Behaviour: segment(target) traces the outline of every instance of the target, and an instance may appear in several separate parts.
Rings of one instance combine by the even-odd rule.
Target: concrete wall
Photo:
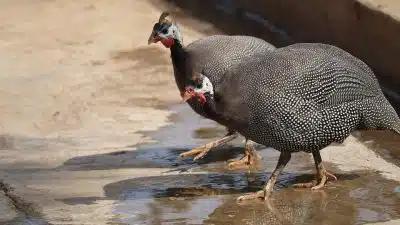
[[[319,42],[333,44],[346,50],[365,61],[376,73],[380,82],[386,93],[393,104],[400,109],[400,22],[383,12],[377,7],[368,6],[358,0],[247,0],[168,0],[167,2],[174,3],[192,15],[201,19],[210,21],[217,27],[229,34],[245,34],[257,36],[264,38],[278,46],[282,46],[296,42]]]
[[[400,91],[400,22],[388,15],[382,13],[378,7],[370,7],[356,0],[305,0],[301,1],[291,0],[265,0],[263,1],[238,1],[238,6],[261,15],[275,25],[284,29],[297,41],[304,42],[321,42],[333,44],[343,48],[362,59],[377,73],[382,84],[394,90]]]

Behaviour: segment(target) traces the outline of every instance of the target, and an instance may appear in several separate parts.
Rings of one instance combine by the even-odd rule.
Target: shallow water
[[[378,174],[368,173],[359,174],[359,176],[344,176],[347,180],[342,179],[338,182],[331,184],[322,191],[315,191],[294,189],[289,186],[295,182],[294,175],[289,173],[282,176],[276,186],[276,191],[268,202],[254,201],[238,205],[235,198],[244,192],[257,190],[267,178],[268,174],[256,174],[254,182],[252,175],[240,174],[219,174],[164,176],[129,180],[107,185],[105,191],[107,196],[118,195],[121,199],[115,209],[118,213],[122,222],[128,224],[327,224],[363,224],[367,222],[384,221],[400,217],[399,197],[392,190],[397,184],[381,178]],[[303,178],[311,178],[309,175]]]
[[[236,172],[226,169],[225,160],[237,156],[239,158],[244,146],[240,140],[234,141],[232,145],[214,150],[202,162],[194,163],[190,160],[180,160],[177,154],[197,145],[206,143],[213,138],[219,137],[225,134],[224,129],[209,121],[197,117],[184,105],[180,105],[171,109],[178,112],[173,125],[163,128],[156,132],[149,134],[160,142],[146,146],[141,146],[137,153],[136,160],[145,159],[162,167],[170,167],[175,170],[187,172],[194,171],[207,173],[197,174],[186,173],[153,177],[146,177],[122,181],[106,185],[104,190],[107,197],[121,199],[115,207],[115,212],[123,224],[309,224],[362,224],[400,218],[400,195],[393,191],[400,184],[385,179],[377,173],[365,171],[349,174],[345,174],[335,169],[333,165],[329,166],[338,175],[339,181],[328,184],[324,190],[318,191],[302,190],[290,188],[295,182],[311,180],[314,167],[308,156],[301,153],[295,154],[276,184],[274,194],[268,202],[253,201],[239,205],[235,200],[240,194],[260,189],[276,164],[279,153],[271,149],[260,146],[256,149],[262,157],[262,168],[253,173],[244,170]]]

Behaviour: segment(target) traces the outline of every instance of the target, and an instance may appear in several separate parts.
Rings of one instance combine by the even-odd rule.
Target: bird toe
[[[264,198],[269,197],[269,194],[265,192],[262,190],[254,193],[251,193],[241,196],[237,198],[237,201],[243,201],[257,199],[266,199]]]

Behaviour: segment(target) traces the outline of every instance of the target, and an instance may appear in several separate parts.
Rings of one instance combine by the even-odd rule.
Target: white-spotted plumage
[[[215,35],[194,41],[184,48],[191,59],[185,63],[186,67],[192,70],[185,73],[189,74],[193,71],[205,74],[211,83],[217,83],[224,78],[223,77],[226,71],[243,61],[254,55],[260,54],[266,51],[273,51],[276,47],[263,40],[255,37],[247,36],[241,36]],[[187,102],[195,112],[204,117],[214,120],[216,119],[214,118],[204,111],[203,106],[196,100],[192,100]],[[174,66],[175,80],[180,91],[184,90],[185,86],[190,85],[180,78],[185,77],[180,68]]]
[[[165,47],[170,48],[175,80],[182,97],[186,86],[191,84],[186,82],[192,79],[192,75],[201,71],[208,75],[202,86],[194,88],[199,92],[203,91],[210,92],[204,98],[213,98],[213,82],[218,82],[222,79],[226,71],[242,61],[255,54],[276,49],[273,45],[259,38],[241,35],[215,35],[203,38],[195,41],[186,46],[183,46],[182,39],[178,26],[166,18],[169,14],[168,12],[163,12],[160,17],[158,22],[154,24],[152,32],[148,40],[148,44],[160,41]],[[202,104],[196,99],[190,99],[186,101],[196,113],[204,117],[215,121],[221,124],[221,118],[208,108],[204,108]],[[227,136],[213,143],[220,145],[234,139],[238,136],[236,131],[227,125],[226,127],[228,131]],[[244,151],[251,151],[250,146]],[[181,156],[186,155],[183,152]],[[208,151],[205,147],[204,151]]]
[[[288,151],[292,152],[303,151],[307,152],[318,151],[334,142],[342,142],[349,136],[352,131],[359,129],[387,129],[396,130],[400,123],[398,115],[386,99],[373,72],[365,63],[341,49],[330,45],[311,43],[313,44],[301,43],[292,45],[252,56],[228,71],[220,82],[214,83],[215,93],[220,99],[215,102],[215,107],[218,114],[227,119],[227,124],[243,135],[258,143],[273,147],[280,151]]]
[[[214,93],[214,88],[212,83],[208,77],[202,74],[200,74],[200,78],[199,78],[201,83],[197,86],[188,85],[188,87],[192,88],[196,93],[207,94],[205,93],[209,94],[210,97],[213,97]]]

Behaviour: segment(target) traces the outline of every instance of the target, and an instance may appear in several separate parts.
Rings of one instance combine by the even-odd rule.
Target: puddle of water
[[[121,151],[111,153],[79,157],[72,158],[64,163],[63,168],[67,169],[84,170],[103,169],[128,168],[175,168],[179,166],[191,165],[193,163],[191,159],[181,160],[178,155],[183,152],[209,142],[212,140],[225,135],[225,129],[212,121],[202,118],[196,114],[186,104],[178,104],[169,109],[177,113],[170,117],[174,123],[166,127],[164,127],[154,132],[143,132],[145,136],[149,136],[159,142],[138,146],[128,146]],[[219,160],[226,160],[235,156],[239,153],[243,152],[243,148],[233,147],[233,145],[225,145],[219,150],[210,152],[208,159]],[[243,146],[239,139],[231,143]],[[201,163],[208,163],[207,159]]]
[[[127,224],[262,224],[322,224],[326,225],[347,224],[361,224],[395,219],[400,217],[400,198],[392,191],[397,183],[386,180],[376,173],[368,172],[355,176],[342,176],[340,181],[329,185],[326,189],[315,192],[308,190],[297,190],[289,187],[300,179],[311,179],[309,175],[296,176],[292,173],[285,173],[280,178],[272,198],[267,202],[254,201],[243,204],[237,204],[235,200],[238,195],[244,192],[253,191],[262,187],[262,182],[266,180],[269,175],[264,173],[252,174],[239,173],[233,174],[190,174],[132,179],[107,185],[104,189],[107,197],[121,199],[115,208],[121,221]]]
[[[383,221],[400,217],[400,197],[393,191],[399,184],[386,180],[377,174],[371,172],[354,176],[338,174],[339,181],[330,185],[324,191],[314,192],[307,190],[296,190],[289,187],[294,183],[312,180],[312,175],[299,175],[299,173],[314,173],[314,167],[308,155],[300,153],[294,155],[276,185],[276,190],[270,203],[253,202],[244,206],[237,204],[235,198],[242,193],[258,190],[269,177],[269,173],[259,172],[263,170],[269,172],[273,170],[278,160],[279,152],[262,146],[258,146],[258,151],[262,158],[261,167],[258,173],[235,172],[227,170],[224,160],[236,156],[243,151],[243,142],[235,140],[232,145],[211,151],[209,156],[201,163],[191,164],[187,161],[182,161],[177,158],[180,151],[173,152],[164,146],[182,146],[181,151],[191,145],[198,145],[206,143],[224,134],[224,130],[217,126],[211,121],[203,119],[197,116],[185,105],[180,105],[171,109],[178,113],[173,125],[161,129],[153,133],[147,134],[160,142],[149,145],[153,148],[158,148],[158,155],[151,153],[144,154],[150,149],[139,149],[147,159],[164,166],[174,161],[176,168],[190,167],[190,171],[203,172],[217,172],[217,173],[168,175],[153,177],[144,177],[115,183],[104,186],[105,194],[108,198],[121,200],[115,205],[115,212],[123,223],[128,224],[281,224],[362,224],[368,222]],[[172,160],[160,164],[160,158]],[[234,148],[236,155],[232,154]]]

